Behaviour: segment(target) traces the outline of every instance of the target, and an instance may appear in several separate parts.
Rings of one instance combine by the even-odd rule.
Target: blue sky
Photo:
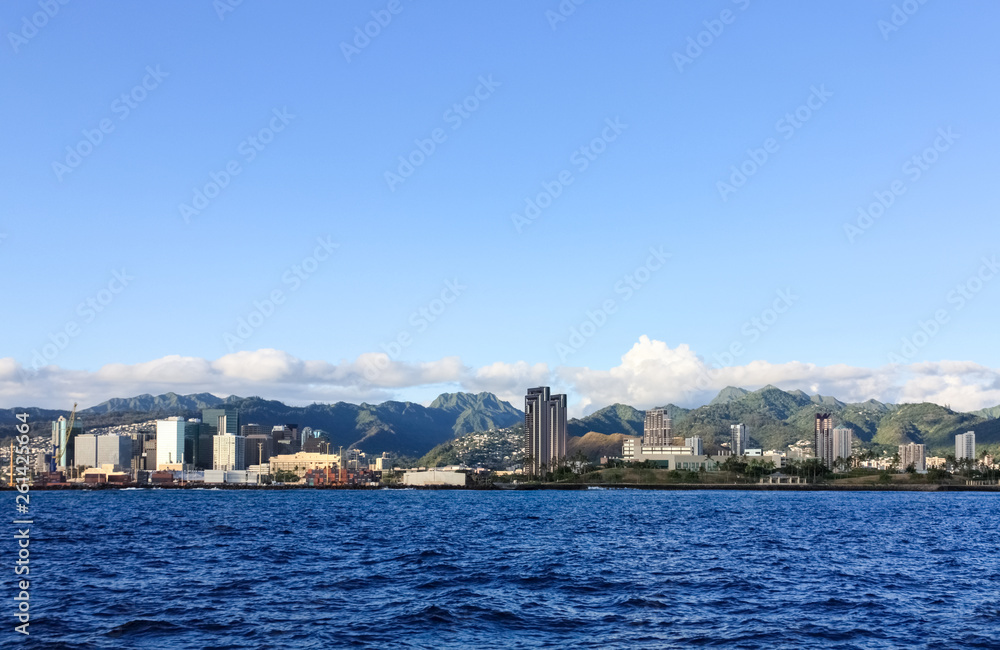
[[[570,392],[581,409],[605,400],[699,401],[679,368],[652,397],[630,385],[606,393],[588,386],[610,379],[648,336],[650,363],[669,364],[657,351],[687,349],[704,366],[765,364],[779,385],[871,396],[998,402],[1000,353],[993,344],[1000,303],[988,260],[997,253],[998,45],[992,33],[1000,8],[989,2],[843,2],[582,3],[557,22],[558,2],[459,3],[389,2],[243,3],[225,12],[209,1],[106,7],[71,2],[27,28],[40,3],[17,0],[0,7],[3,146],[0,150],[0,274],[5,294],[0,395],[8,405],[62,403],[64,391],[92,401],[150,390],[256,392],[293,401],[398,398],[425,400],[446,389],[491,389],[512,397],[536,379]],[[180,209],[231,163],[239,170],[197,216]],[[534,221],[513,218],[565,172],[571,180]],[[284,300],[244,337],[238,328],[276,289]],[[402,182],[386,181],[420,142],[429,152]],[[671,256],[630,291],[622,290],[651,257],[651,246]],[[767,314],[782,291],[795,297],[766,329],[746,324]],[[893,199],[878,218],[848,233],[879,193]],[[581,339],[571,333],[610,300],[614,309]],[[768,373],[735,372],[711,383],[768,383]],[[400,372],[362,376],[380,353]],[[726,190],[735,166],[752,171],[744,185]],[[338,246],[314,266],[318,239]],[[221,379],[187,370],[205,361]],[[110,297],[99,313],[78,305]],[[432,321],[412,314],[443,307]],[[809,372],[783,372],[795,364],[811,364]],[[884,376],[890,361],[909,367]],[[959,309],[956,286],[969,292]],[[943,322],[920,329],[943,310]]]

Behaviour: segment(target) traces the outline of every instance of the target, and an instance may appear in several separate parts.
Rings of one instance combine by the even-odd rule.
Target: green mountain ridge
[[[241,422],[270,426],[293,423],[329,432],[334,447],[357,448],[367,452],[387,451],[418,457],[445,443],[469,434],[504,429],[523,423],[523,412],[489,392],[474,393],[442,393],[428,407],[410,402],[388,401],[380,404],[316,403],[299,408],[259,397],[217,397],[208,393],[149,395],[111,399],[76,413],[87,429],[171,416],[198,417],[201,409],[229,405],[241,408]],[[701,436],[708,451],[716,452],[728,438],[730,425],[741,421],[748,426],[751,446],[780,450],[801,439],[811,440],[816,412],[831,412],[836,426],[850,426],[863,444],[888,447],[905,442],[919,442],[928,446],[928,455],[941,455],[953,450],[953,435],[974,429],[979,448],[1000,444],[1000,405],[966,414],[935,404],[887,404],[872,400],[849,404],[832,397],[783,390],[769,385],[754,391],[733,387],[724,388],[710,403],[691,409],[669,404],[663,407],[672,419],[675,437]],[[567,422],[571,448],[578,444],[589,457],[620,444],[620,439],[608,436],[642,436],[645,412],[625,404],[614,404]],[[28,412],[37,434],[47,434],[50,422],[69,411],[33,408],[0,409],[0,438],[14,434],[15,413]],[[593,433],[588,442],[573,441]]]

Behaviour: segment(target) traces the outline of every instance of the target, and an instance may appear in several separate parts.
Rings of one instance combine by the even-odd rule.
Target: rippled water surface
[[[889,647],[1000,648],[1000,494],[669,492],[614,490],[575,492],[278,491],[142,490],[33,493],[31,637],[13,635],[13,607],[0,637],[2,647],[81,648],[584,647],[884,648]],[[3,545],[13,567],[13,541]]]

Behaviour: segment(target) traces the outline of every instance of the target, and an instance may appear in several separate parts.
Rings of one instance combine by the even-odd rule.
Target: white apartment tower
[[[741,423],[732,425],[731,426],[730,448],[734,456],[742,456],[746,451],[748,440],[747,429],[745,425]]]
[[[245,444],[246,440],[244,436],[225,434],[213,435],[213,470],[246,470],[245,455]]]
[[[976,459],[975,442],[975,435],[974,431],[969,431],[965,433],[956,435],[955,440],[955,457],[957,461],[964,458]]]
[[[852,455],[853,437],[853,429],[846,427],[838,427],[833,429],[832,434],[832,459],[840,458],[846,459]]]

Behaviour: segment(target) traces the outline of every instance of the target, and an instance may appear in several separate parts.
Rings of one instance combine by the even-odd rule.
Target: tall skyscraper
[[[97,436],[92,434],[82,434],[74,437],[72,442],[74,454],[73,454],[75,466],[82,466],[90,468],[98,467]]]
[[[740,456],[744,454],[746,450],[748,441],[747,429],[745,425],[743,423],[731,425],[731,432],[730,447],[733,455]]]
[[[525,471],[533,475],[541,474],[543,466],[550,469],[566,456],[566,411],[566,394],[550,395],[549,386],[528,389],[525,399],[524,455],[525,459]]]
[[[163,465],[189,462],[184,459],[185,445],[185,439],[188,423],[181,417],[171,417],[164,420],[156,420],[156,468],[160,469]]]
[[[817,458],[827,467],[832,467],[835,459],[834,451],[833,430],[831,414],[827,413],[823,414],[817,413],[815,419],[814,442],[814,452]]]
[[[196,436],[197,442],[197,454],[187,462],[195,463],[198,468],[205,469],[211,469],[215,467],[214,456],[214,436],[222,434],[235,435],[241,435],[239,409],[232,407],[222,407],[224,408],[202,409],[201,425],[198,429]]]
[[[926,470],[925,447],[923,444],[910,443],[905,445],[899,445],[898,450],[900,461],[900,467],[905,470],[909,465],[913,464],[915,471],[922,472]]]
[[[853,437],[853,429],[846,427],[838,427],[833,429],[832,434],[832,459],[840,458],[846,459],[852,455]]]
[[[64,417],[60,416],[57,421],[52,422],[52,444],[54,448],[56,466],[62,468],[71,468],[76,466],[73,441],[73,438],[81,434],[83,430],[81,421],[75,418],[72,430],[68,429],[68,420]]]
[[[974,431],[969,431],[965,433],[956,435],[955,440],[955,456],[956,460],[965,458],[976,459],[975,442],[975,435]]]
[[[645,415],[643,444],[647,446],[669,446],[671,443],[672,431],[672,421],[667,415],[666,411],[662,409],[647,410]]]
[[[100,467],[106,464],[114,465],[116,470],[124,470],[131,469],[131,461],[133,449],[133,441],[130,435],[121,435],[109,434],[97,436],[96,444],[97,461],[94,467]]]
[[[202,409],[202,422],[212,427],[209,431],[209,436],[220,434],[240,435],[239,416],[239,409],[232,407],[224,407],[226,408],[208,409]]]
[[[221,434],[213,436],[213,470],[246,470],[245,456],[246,444],[246,438],[240,435]]]
[[[245,454],[247,466],[262,464],[267,463],[272,455],[273,445],[270,432],[264,430],[264,426],[257,424],[241,425],[241,434],[246,438],[246,450]]]

